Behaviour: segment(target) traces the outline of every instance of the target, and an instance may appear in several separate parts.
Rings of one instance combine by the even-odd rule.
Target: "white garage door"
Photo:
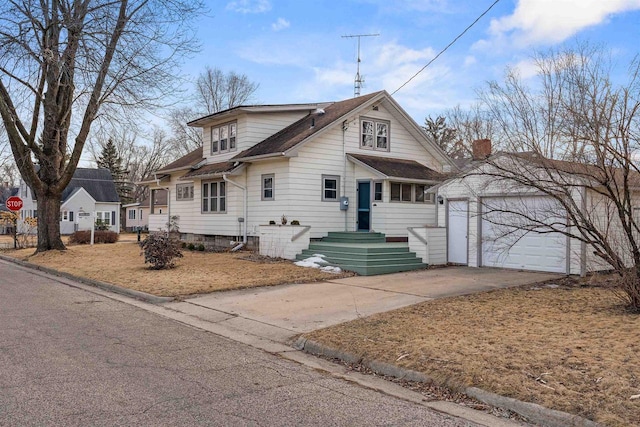
[[[566,264],[566,237],[559,233],[545,233],[522,230],[526,227],[531,225],[531,222],[516,213],[520,212],[526,212],[528,216],[545,221],[546,224],[562,224],[566,223],[565,215],[553,199],[546,197],[501,197],[483,198],[482,239],[481,265],[485,266],[551,272],[565,273],[567,269]],[[547,227],[539,227],[537,231],[549,231]]]

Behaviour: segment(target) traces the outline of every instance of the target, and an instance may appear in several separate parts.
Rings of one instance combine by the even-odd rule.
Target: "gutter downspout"
[[[342,132],[343,130],[342,138],[343,160],[343,167],[342,192],[342,196],[346,196],[347,167],[346,148],[345,134],[348,129],[349,125],[346,119],[342,124]],[[344,210],[345,221],[344,224],[344,231],[347,232],[348,230],[348,210]]]
[[[227,174],[223,174],[222,177],[224,181],[229,183],[239,188],[243,191],[243,213],[244,217],[243,226],[243,242],[233,248],[232,247],[232,252],[239,250],[247,244],[247,235],[248,199],[248,195],[247,188],[231,180],[227,176]]]

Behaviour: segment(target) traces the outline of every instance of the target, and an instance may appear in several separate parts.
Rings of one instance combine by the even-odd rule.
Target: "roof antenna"
[[[360,64],[361,60],[360,55],[360,39],[363,37],[375,37],[381,35],[378,33],[374,34],[363,34],[347,35],[343,35],[342,38],[358,38],[357,57],[357,71],[354,82],[354,97],[358,97],[361,93],[360,91],[363,85],[364,81],[364,76],[360,76]]]

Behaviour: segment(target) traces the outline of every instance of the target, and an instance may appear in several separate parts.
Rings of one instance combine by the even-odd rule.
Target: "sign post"
[[[21,198],[17,196],[10,196],[6,201],[6,206],[11,212],[15,213],[13,224],[14,244],[14,249],[17,249],[17,224],[18,226],[17,217],[17,213],[21,210],[23,206],[23,202]]]

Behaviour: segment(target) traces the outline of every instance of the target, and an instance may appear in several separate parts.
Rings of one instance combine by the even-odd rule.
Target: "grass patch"
[[[640,425],[640,399],[631,400],[631,396],[640,394],[640,316],[627,313],[620,306],[620,302],[610,290],[595,287],[563,286],[556,288],[542,286],[500,290],[479,294],[432,301],[313,332],[305,335],[309,339],[363,356],[423,372],[442,383],[479,387],[497,393],[585,417],[610,426]]]
[[[183,296],[216,291],[292,283],[312,282],[351,275],[347,273],[340,275],[322,272],[316,269],[297,267],[291,262],[284,260],[269,263],[246,259],[248,252],[230,253],[184,252],[184,257],[177,261],[175,268],[168,270],[151,270],[146,266],[139,246],[133,240],[124,242],[111,245],[80,245],[68,246],[67,251],[50,251],[34,255],[34,249],[12,250],[2,251],[5,255],[79,276],[110,283],[127,288],[160,296]]]

